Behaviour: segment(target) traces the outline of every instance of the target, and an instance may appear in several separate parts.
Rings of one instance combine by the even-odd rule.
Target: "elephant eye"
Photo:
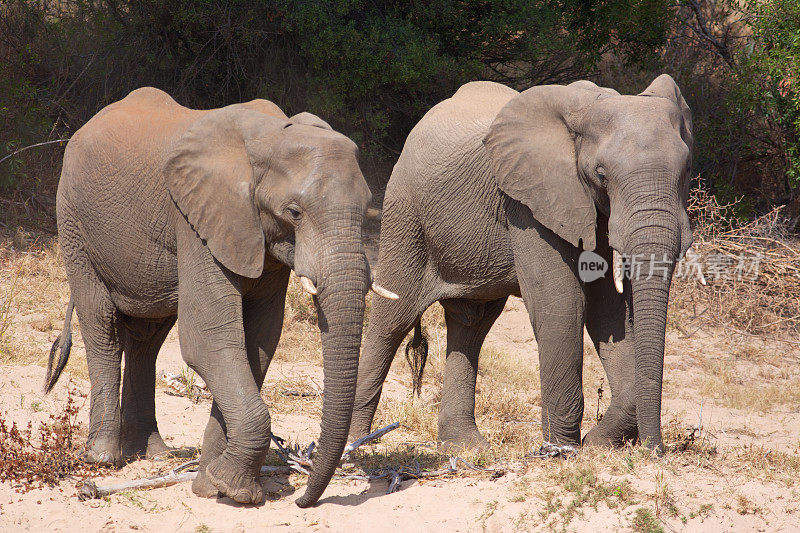
[[[596,172],[598,177],[601,182],[605,182],[606,180],[606,173],[605,169],[601,166],[596,167]]]
[[[297,207],[298,206],[291,205],[286,208],[287,211],[291,218],[296,221],[300,219],[301,215],[301,213]]]

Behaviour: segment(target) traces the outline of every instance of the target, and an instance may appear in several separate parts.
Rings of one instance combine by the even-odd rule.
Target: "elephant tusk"
[[[371,286],[371,290],[373,290],[378,295],[391,300],[395,300],[400,299],[398,295],[384,288],[377,284],[378,283],[373,282]]]
[[[622,294],[624,290],[623,283],[623,263],[621,255],[614,248],[613,253],[613,260],[612,269],[614,284],[616,291],[620,294]]]
[[[304,276],[300,276],[300,281],[302,286],[305,291],[314,296],[318,295],[318,291],[313,282],[309,278]]]

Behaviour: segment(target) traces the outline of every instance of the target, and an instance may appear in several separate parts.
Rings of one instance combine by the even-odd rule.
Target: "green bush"
[[[800,42],[800,6],[796,0],[682,0],[676,11],[675,24],[655,71],[668,71],[676,78],[693,112],[695,125],[695,172],[700,174],[701,184],[709,187],[724,202],[744,197],[745,201],[738,205],[754,207],[740,213],[745,216],[794,199],[800,179],[800,153],[798,149],[799,104],[797,79]]]
[[[374,180],[378,192],[410,129],[433,104],[451,95],[460,84],[475,79],[494,79],[522,89],[534,84],[566,82],[588,75],[605,52],[615,50],[626,57],[645,58],[662,43],[669,23],[665,0],[432,0],[422,2],[343,0],[300,0],[207,2],[202,0],[5,0],[0,7],[0,68],[6,85],[0,88],[4,127],[0,132],[0,150],[44,139],[53,127],[72,133],[103,106],[122,97],[137,86],[150,85],[165,89],[182,104],[194,107],[214,107],[259,97],[273,100],[289,114],[307,110],[318,114],[360,144],[364,160],[385,170]],[[0,168],[0,178],[7,188],[29,185],[32,176],[24,172],[34,154],[26,154]]]
[[[748,0],[745,5],[753,33],[753,41],[744,47],[740,54],[744,82],[741,86],[741,99],[752,114],[763,114],[774,126],[779,136],[777,143],[786,159],[787,185],[794,190],[800,185],[800,4],[795,0]]]
[[[162,88],[184,105],[204,109],[256,98],[270,98],[289,114],[312,111],[360,144],[363,167],[377,198],[410,129],[432,105],[451,95],[465,81],[488,78],[521,89],[541,83],[563,83],[587,77],[624,92],[639,92],[660,72],[675,76],[695,115],[695,170],[703,184],[723,199],[746,195],[753,212],[794,199],[800,182],[800,100],[798,56],[800,45],[800,4],[795,0],[602,0],[428,0],[424,2],[345,0],[206,1],[202,0],[2,0],[0,14],[0,157],[22,146],[70,135],[102,107],[145,84]],[[0,164],[0,194],[52,196],[59,172],[60,144],[23,152]]]

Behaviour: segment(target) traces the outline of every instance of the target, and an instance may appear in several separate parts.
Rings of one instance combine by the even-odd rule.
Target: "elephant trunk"
[[[642,228],[632,237],[631,256],[631,278],[633,313],[633,326],[635,353],[635,388],[637,420],[640,440],[647,446],[663,451],[661,432],[661,407],[666,324],[669,290],[680,240],[677,224],[669,219],[658,221],[662,216],[652,213],[645,214],[647,222],[635,227]]]
[[[312,469],[306,491],[296,502],[299,507],[304,508],[314,505],[321,496],[339,464],[347,440],[353,407],[364,314],[364,299],[368,286],[365,258],[360,239],[357,244],[348,244],[326,248],[332,251],[323,262],[322,275],[317,278],[319,293],[315,299],[317,308],[323,351],[324,375],[324,387],[323,408],[318,451],[314,455]]]

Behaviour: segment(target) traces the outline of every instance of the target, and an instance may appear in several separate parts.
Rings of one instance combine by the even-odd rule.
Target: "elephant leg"
[[[277,347],[282,328],[285,304],[286,285],[288,281],[288,269],[280,288],[272,297],[254,300],[244,300],[243,305],[243,318],[248,359],[257,387],[261,389],[269,365]],[[212,405],[211,414],[204,433],[203,445],[198,468],[198,476],[193,480],[192,489],[195,494],[202,497],[218,497],[219,491],[206,474],[207,465],[222,454],[228,443],[224,419],[218,405],[215,401]]]
[[[243,337],[240,348],[233,331],[224,332],[225,327],[209,328],[209,323],[197,318],[191,311],[179,310],[179,321],[182,351],[186,361],[206,382],[215,400],[206,434],[212,439],[208,442],[204,439],[202,447],[204,456],[216,456],[205,463],[205,472],[210,482],[222,493],[241,503],[260,503],[263,499],[263,490],[258,479],[259,469],[267,453],[270,433],[270,417],[261,397],[247,359]],[[229,436],[223,447],[223,435]]]
[[[421,301],[414,296],[403,297],[398,300],[388,300],[378,297],[373,298],[367,331],[359,363],[356,395],[349,434],[352,439],[361,437],[369,433],[379,402],[383,386],[397,351],[406,336],[427,308],[434,302]]]
[[[216,403],[211,416],[221,424],[224,420],[224,431],[229,438],[222,452],[206,464],[205,471],[209,481],[223,494],[240,503],[260,503],[263,499],[263,489],[259,480],[260,469],[268,449],[270,437],[270,416],[261,396],[248,359],[243,322],[243,299],[237,278],[221,270],[193,230],[186,224],[178,228],[179,309],[178,314],[181,348],[186,363],[204,379]],[[202,447],[212,453],[213,441]]]
[[[155,413],[156,358],[161,347],[169,332],[175,323],[176,317],[157,320],[128,317],[123,318],[123,347],[125,362],[123,376],[121,410],[122,419],[121,434],[121,451],[124,461],[141,457],[152,458],[169,450],[159,434]]]
[[[515,257],[515,266],[522,296],[530,317],[539,351],[542,398],[542,428],[545,441],[561,445],[580,445],[580,425],[584,408],[582,381],[584,308],[584,295],[577,273],[577,250],[533,218],[529,209],[518,202],[508,200],[509,230]]]
[[[415,206],[397,200],[385,204],[381,226],[381,246],[376,275],[376,282],[401,296],[397,301],[373,295],[367,328],[359,361],[356,392],[349,434],[350,438],[359,438],[369,433],[379,402],[383,386],[397,351],[403,340],[421,317],[425,310],[439,298],[432,294],[433,283],[427,272],[428,258],[421,224],[417,218]]]
[[[66,253],[71,292],[76,304],[76,310],[85,347],[91,389],[90,402],[90,425],[86,448],[83,457],[86,462],[117,466],[121,464],[120,435],[121,426],[120,405],[120,377],[122,353],[123,349],[119,329],[120,316],[105,285],[98,279],[85,254],[81,253],[77,262]]]
[[[606,373],[612,396],[610,405],[597,425],[588,432],[584,439],[584,444],[608,446],[621,446],[627,441],[635,441],[638,437],[638,430],[635,401],[635,356],[631,301],[625,296],[630,294],[630,284],[625,281],[626,295],[618,294],[613,285],[613,279],[610,272],[605,277],[585,285],[586,303],[586,326]],[[598,238],[598,251],[611,265],[611,250],[602,246],[602,242]]]
[[[443,300],[447,330],[447,352],[438,424],[438,439],[443,449],[447,451],[488,448],[489,444],[478,430],[475,419],[475,392],[479,354],[486,335],[503,310],[507,297],[488,302],[477,302],[466,300]]]

